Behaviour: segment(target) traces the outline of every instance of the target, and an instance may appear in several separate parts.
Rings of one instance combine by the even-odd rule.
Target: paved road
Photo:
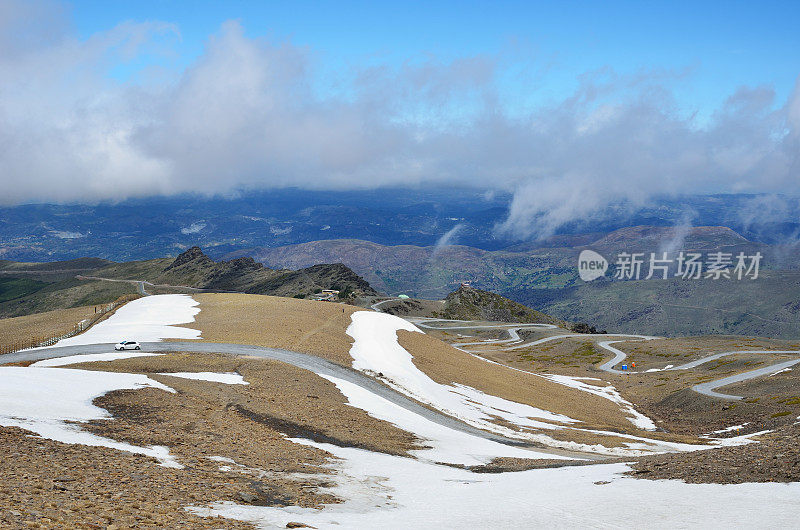
[[[138,280],[118,279],[81,275],[77,275],[76,278],[80,280],[90,280],[105,281],[123,283],[136,284],[137,292],[145,296],[150,294],[145,289],[145,284],[152,287],[167,288],[177,290],[182,290],[193,293],[218,292],[230,292],[217,290],[196,288],[192,287],[163,284],[154,284],[148,281]]]
[[[383,312],[380,308],[381,305],[385,303],[394,302],[400,301],[400,299],[394,298],[390,299],[384,300],[383,301],[377,302],[371,305],[371,309],[372,309],[377,312]]]
[[[712,397],[728,400],[742,400],[743,396],[738,396],[716,392],[715,389],[761,376],[768,375],[800,363],[800,359],[796,359],[776,364],[750,371],[734,375],[713,381],[696,385],[692,387],[693,391]]]
[[[143,352],[169,352],[220,353],[239,356],[253,356],[281,361],[319,374],[337,377],[357,385],[405,409],[436,423],[455,430],[508,445],[534,449],[538,452],[583,459],[605,459],[599,455],[555,449],[507,438],[480,430],[444,414],[427,408],[364,374],[312,355],[280,349],[246,345],[223,343],[182,342],[146,342],[141,344]],[[95,344],[93,345],[52,347],[18,352],[0,357],[0,363],[8,363],[40,360],[75,355],[112,352],[114,344]]]
[[[576,337],[589,338],[602,336],[603,337],[626,337],[633,339],[649,340],[656,337],[645,336],[641,335],[619,334],[607,333],[602,335],[592,334],[564,334],[551,336],[540,339],[509,348],[509,350],[514,350],[536,345],[551,341],[565,338]],[[612,342],[624,342],[622,341],[609,341]]]
[[[603,341],[598,343],[598,346],[614,354],[614,358],[599,366],[599,369],[612,373],[622,374],[626,373],[630,373],[630,371],[617,370],[613,367],[620,363],[627,357],[626,353],[610,345],[616,343],[627,342],[627,340],[616,340],[612,341]],[[639,339],[648,340],[654,337],[646,337],[640,336]]]
[[[693,386],[691,390],[710,397],[731,400],[740,400],[744,397],[716,392],[714,389],[738,382],[744,381],[770,374],[798,363],[799,359],[774,364],[758,369],[722,378]],[[660,371],[670,371],[691,369],[711,361],[732,355],[741,354],[800,354],[798,350],[740,350],[713,354],[678,366],[667,368]],[[605,371],[619,374],[632,373],[649,373],[617,370],[613,367],[622,362],[627,357],[624,352],[612,346],[613,343],[626,342],[622,340],[618,341],[605,341],[597,345],[615,354],[614,358],[598,367]]]

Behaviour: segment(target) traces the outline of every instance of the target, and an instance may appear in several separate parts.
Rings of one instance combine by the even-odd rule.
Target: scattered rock
[[[257,501],[258,500],[258,496],[254,494],[247,492],[238,492],[237,495],[238,499],[239,499],[243,502],[251,504]]]

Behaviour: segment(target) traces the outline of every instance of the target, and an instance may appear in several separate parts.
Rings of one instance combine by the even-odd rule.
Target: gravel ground
[[[110,529],[120,528],[251,528],[245,524],[218,518],[205,519],[187,513],[182,507],[191,504],[212,502],[221,498],[234,499],[239,491],[248,487],[233,473],[221,473],[214,462],[199,460],[183,470],[166,469],[158,466],[149,458],[108,449],[63,444],[32,436],[21,429],[0,427],[0,528],[41,528]]]
[[[710,483],[733,484],[749,482],[800,482],[800,427],[793,425],[784,427],[778,431],[761,437],[760,442],[742,446],[721,448],[690,453],[659,455],[642,458],[632,466],[634,470],[629,473],[637,478],[650,479],[679,479],[689,483]]]

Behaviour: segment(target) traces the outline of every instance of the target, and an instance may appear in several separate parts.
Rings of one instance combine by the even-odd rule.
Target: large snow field
[[[418,460],[294,439],[294,442],[318,447],[338,457],[330,465],[340,472],[336,475],[320,475],[320,480],[337,482],[329,491],[346,502],[326,506],[321,510],[297,507],[263,507],[223,502],[187,508],[192,512],[204,516],[216,515],[255,523],[259,528],[284,528],[288,522],[297,521],[319,528],[687,528],[755,528],[796,527],[800,484],[742,484],[736,485],[692,484],[671,480],[640,480],[620,475],[629,469],[626,464],[599,464],[496,474],[477,473]]]
[[[82,334],[59,341],[58,346],[116,343],[125,340],[134,340],[140,342],[158,342],[168,338],[183,339],[199,339],[201,331],[179,326],[194,322],[194,318],[200,311],[198,302],[188,295],[171,294],[148,296],[132,301],[117,309],[115,313],[105,320],[98,323]]]
[[[43,437],[64,443],[106,447],[154,457],[167,467],[182,467],[169,454],[167,448],[159,446],[140,447],[95,435],[80,429],[79,424],[87,421],[111,418],[108,412],[92,404],[94,399],[111,391],[125,389],[155,388],[170,392],[175,392],[168,387],[140,374],[112,373],[48,367],[0,367],[0,425],[19,427],[36,433]]]
[[[422,333],[417,327],[402,318],[382,313],[362,311],[353,313],[352,322],[346,332],[355,340],[350,351],[355,369],[372,374],[382,373],[384,381],[400,392],[474,426],[510,437],[524,438],[518,431],[492,423],[492,416],[501,418],[520,427],[548,429],[558,429],[562,426],[550,422],[568,424],[578,422],[570,417],[489,395],[466,385],[444,385],[437,383],[413,364],[413,356],[398,344],[397,332],[401,330]]]

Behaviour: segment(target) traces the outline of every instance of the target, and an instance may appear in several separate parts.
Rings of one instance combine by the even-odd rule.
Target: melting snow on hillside
[[[353,367],[366,373],[383,374],[382,379],[397,390],[419,401],[430,405],[473,426],[508,436],[519,437],[519,432],[493,423],[491,417],[498,417],[520,427],[551,429],[558,429],[562,426],[551,422],[570,424],[578,421],[567,416],[486,394],[474,388],[460,384],[444,385],[437,383],[414,365],[412,356],[398,344],[397,334],[399,330],[422,333],[417,327],[401,318],[381,313],[363,311],[353,313],[352,322],[346,333],[355,339],[349,354],[354,358]]]
[[[143,297],[130,302],[118,309],[107,319],[95,325],[82,334],[58,342],[57,346],[115,343],[125,340],[135,340],[139,342],[158,342],[168,338],[181,339],[199,339],[201,331],[180,326],[194,322],[194,318],[200,311],[198,302],[188,295],[172,294]]]
[[[615,447],[557,439],[546,434],[508,428],[492,422],[492,416],[497,417],[523,428],[560,429],[564,426],[547,422],[555,421],[568,425],[578,421],[568,417],[487,394],[473,388],[460,384],[446,385],[438,384],[413,364],[413,356],[398,344],[397,330],[423,333],[412,324],[401,318],[376,312],[357,312],[352,315],[352,322],[346,332],[355,339],[351,352],[354,368],[373,374],[382,373],[381,379],[400,392],[478,428],[496,433],[506,437],[520,439],[570,451],[592,452],[606,455],[633,456],[664,452],[703,450],[713,446],[671,442],[614,432],[582,429],[591,435],[609,436],[631,440]],[[616,402],[636,426],[650,430],[656,428],[652,420],[636,411],[632,404],[623,399],[613,386],[600,387],[582,382],[578,378],[544,375],[548,380]],[[377,417],[362,399],[350,402]],[[749,440],[739,440],[733,443],[747,443]],[[398,418],[388,421],[398,424]],[[349,396],[343,388],[342,393]]]
[[[348,404],[365,411],[373,417],[389,422],[401,429],[414,434],[431,448],[410,452],[418,458],[431,462],[441,462],[471,466],[486,464],[498,457],[537,459],[568,459],[563,456],[511,446],[456,430],[434,422],[387,400],[357,385],[332,376],[320,375],[335,384],[340,391],[348,398]]]
[[[265,507],[222,502],[187,508],[193,513],[203,516],[220,516],[254,523],[259,528],[285,528],[288,522],[301,522],[316,528],[552,528],[626,527],[633,528],[736,527],[751,526],[788,528],[796,525],[797,498],[800,494],[800,484],[689,484],[674,480],[643,480],[621,476],[629,468],[624,464],[577,466],[506,473],[476,473],[408,458],[293,439],[297,443],[318,447],[337,457],[330,465],[338,471],[336,475],[325,474],[318,477],[323,482],[335,481],[335,486],[321,490],[335,495],[345,502],[316,509],[295,506]]]
[[[36,433],[45,438],[65,443],[107,447],[153,457],[159,460],[163,466],[179,468],[183,467],[171,457],[167,448],[159,446],[141,447],[103,437],[81,430],[77,424],[95,420],[112,418],[107,411],[92,404],[93,399],[112,391],[126,389],[155,388],[169,392],[173,390],[141,374],[112,373],[47,367],[0,367],[0,425],[19,427]]]
[[[416,459],[295,439],[295,443],[316,447],[334,455],[328,466],[336,470],[336,474],[304,475],[294,480],[316,479],[332,485],[318,491],[333,494],[344,502],[315,509],[296,506],[272,507],[242,505],[226,501],[186,509],[201,516],[219,516],[253,523],[260,528],[286,527],[292,521],[318,528],[372,528],[593,527],[600,526],[669,528],[695,526],[721,527],[754,524],[767,527],[794,526],[800,484],[689,484],[673,480],[640,480],[621,475],[630,468],[624,464],[603,464],[503,473],[475,473],[436,462],[470,465],[488,462],[495,457],[554,458],[550,455],[508,446],[459,432],[425,419],[348,382],[329,376],[322,376],[336,384],[350,404],[421,438],[430,448],[411,452]],[[374,313],[356,312],[348,333],[356,339],[352,351],[355,368],[370,372],[381,372],[396,389],[474,424],[486,425],[489,413],[530,426],[530,417],[568,423],[575,420],[480,393],[468,387],[439,385],[413,366],[410,355],[397,344],[396,330],[418,331],[403,320]],[[704,446],[689,446],[685,449],[698,449]]]
[[[573,377],[562,375],[547,374],[542,376],[556,383],[590,393],[611,401],[619,405],[622,410],[629,415],[629,420],[636,426],[642,429],[654,431],[657,427],[652,419],[639,412],[634,408],[633,404],[623,398],[613,385],[608,385],[600,386],[583,382],[583,381],[588,380],[600,381],[596,378],[589,378]]]

